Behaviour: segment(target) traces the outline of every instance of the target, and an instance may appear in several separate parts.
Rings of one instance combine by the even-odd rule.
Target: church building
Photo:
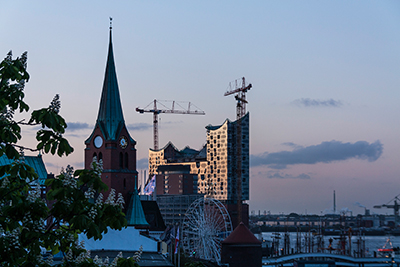
[[[102,181],[109,187],[108,192],[103,193],[106,199],[112,187],[118,193],[122,193],[125,203],[129,203],[131,195],[135,191],[137,184],[136,155],[136,142],[130,135],[125,124],[120,97],[115,65],[114,61],[112,39],[112,27],[110,26],[109,46],[105,74],[98,115],[93,132],[85,142],[86,147],[84,152],[85,164],[85,169],[89,169],[94,157],[103,161],[103,172],[101,176]]]

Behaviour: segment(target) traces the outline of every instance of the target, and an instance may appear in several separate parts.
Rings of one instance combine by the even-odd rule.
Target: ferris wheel
[[[219,263],[221,258],[221,243],[233,230],[230,217],[224,205],[218,200],[211,198],[200,198],[193,202],[188,209],[183,222],[182,245],[186,253],[197,258],[214,261]]]

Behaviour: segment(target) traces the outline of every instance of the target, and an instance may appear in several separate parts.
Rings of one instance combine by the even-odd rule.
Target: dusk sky
[[[147,167],[148,149],[153,146],[152,114],[138,114],[134,108],[147,106],[153,99],[164,100],[190,101],[206,112],[205,116],[166,114],[160,116],[160,148],[170,141],[180,149],[188,145],[199,150],[206,141],[206,124],[219,125],[227,118],[236,120],[236,104],[233,96],[223,97],[229,83],[244,76],[253,86],[247,95],[250,118],[250,210],[275,213],[319,214],[333,211],[333,193],[335,189],[337,211],[348,210],[354,214],[363,213],[366,206],[372,213],[393,214],[392,209],[372,209],[373,205],[387,203],[400,193],[400,71],[400,1],[390,1],[193,1],[2,1],[0,12],[0,55],[3,59],[11,49],[15,58],[28,50],[28,68],[31,78],[25,87],[26,99],[32,110],[48,106],[55,94],[60,94],[62,105],[61,114],[69,124],[66,135],[75,150],[71,156],[60,158],[49,155],[43,156],[48,172],[59,173],[62,167],[71,164],[77,169],[83,168],[84,141],[90,134],[96,121],[104,75],[109,38],[109,17],[113,17],[113,37],[114,55],[125,121],[131,135],[137,142],[138,171]],[[22,144],[35,147],[34,130],[24,129]]]

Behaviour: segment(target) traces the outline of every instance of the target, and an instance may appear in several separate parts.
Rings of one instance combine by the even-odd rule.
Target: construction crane
[[[241,82],[240,84],[240,79],[235,80],[234,82],[230,82],[228,88],[229,89],[225,92],[224,96],[227,96],[232,94],[236,94],[235,98],[237,101],[237,119],[241,118],[245,115],[246,111],[246,105],[248,102],[246,99],[246,92],[252,88],[252,84],[248,84],[246,87],[245,77],[241,77]]]
[[[399,198],[400,194],[396,196],[388,202],[386,204],[378,205],[373,206],[373,208],[389,208],[394,210],[394,214],[397,221],[397,219],[399,215],[400,205],[397,201],[398,200],[400,200]],[[390,201],[391,202],[394,201],[394,203],[393,205],[389,205]]]
[[[136,111],[142,114],[146,112],[147,113],[153,113],[153,132],[154,146],[154,150],[158,150],[158,143],[159,145],[158,138],[159,140],[158,131],[158,116],[160,113],[179,114],[203,115],[205,115],[205,112],[201,110],[194,105],[190,102],[176,101],[161,101],[164,102],[172,102],[172,107],[170,108],[165,105],[159,100],[154,99],[154,100],[144,108],[136,108]],[[165,108],[164,109],[160,109],[157,107],[157,103]],[[153,109],[147,109],[152,103],[153,105]],[[180,103],[188,105],[186,109]],[[175,108],[175,105],[178,106],[178,109]]]
[[[236,192],[237,196],[236,202],[237,206],[238,218],[237,225],[242,221],[242,126],[241,119],[246,113],[246,105],[248,102],[246,99],[246,92],[252,88],[252,84],[246,85],[245,78],[246,77],[242,77],[241,82],[239,78],[233,82],[229,83],[229,87],[224,96],[235,94],[235,98],[237,102],[236,109],[237,116],[236,127],[236,183],[237,187]]]

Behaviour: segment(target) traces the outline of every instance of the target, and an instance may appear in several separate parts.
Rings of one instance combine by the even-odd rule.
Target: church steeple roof
[[[112,36],[112,28],[110,25],[110,31],[108,55],[103,86],[99,110],[97,121],[103,133],[106,140],[116,140],[122,128],[125,124],[122,109],[115,66],[113,53]]]
[[[127,225],[130,226],[137,226],[148,227],[149,225],[145,218],[145,216],[141,202],[139,197],[138,192],[135,185],[134,193],[131,196],[130,201],[128,205],[126,213]]]
[[[85,144],[89,144],[93,139],[96,128],[99,127],[103,136],[106,141],[117,141],[123,128],[126,127],[123,114],[117,78],[113,52],[112,36],[111,17],[110,19],[110,23],[109,44],[107,60],[103,85],[98,115],[93,132],[85,142]],[[136,144],[136,141],[127,133],[130,143]]]

